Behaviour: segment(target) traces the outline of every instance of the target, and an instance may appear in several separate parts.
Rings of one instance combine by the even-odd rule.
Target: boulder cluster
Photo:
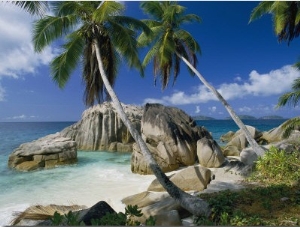
[[[227,143],[222,149],[205,128],[197,125],[195,121],[183,111],[174,107],[167,107],[160,104],[147,104],[143,107],[122,104],[123,107],[129,119],[133,125],[140,133],[155,160],[164,172],[168,172],[197,164],[207,168],[217,168],[223,165],[226,161],[226,157],[231,156],[239,157],[244,164],[252,164],[257,158],[255,152],[251,149],[245,136],[241,130],[234,132],[231,131],[221,136],[220,140]],[[40,168],[51,168],[58,165],[72,164],[77,162],[77,150],[86,151],[104,150],[108,151],[131,152],[131,169],[133,173],[142,174],[152,174],[151,169],[131,135],[117,113],[111,102],[106,102],[100,105],[96,105],[83,112],[81,120],[74,124],[53,135],[49,135],[34,141],[20,145],[17,149],[12,152],[9,158],[8,163],[9,167],[24,171],[34,170]],[[275,128],[267,132],[262,132],[251,126],[246,126],[254,139],[266,149],[272,146],[276,146],[280,148],[293,149],[293,144],[287,140],[283,140],[282,136],[283,132],[282,127]],[[299,132],[295,131],[290,138],[299,138]]]

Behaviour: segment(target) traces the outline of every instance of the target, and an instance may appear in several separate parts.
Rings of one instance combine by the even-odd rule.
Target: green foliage
[[[294,181],[298,181],[300,178],[300,171],[299,169],[300,165],[299,152],[295,151],[289,154],[283,150],[279,150],[273,147],[271,147],[269,151],[266,152],[264,156],[260,157],[259,158],[256,163],[255,170],[251,178],[252,179],[266,182],[275,183],[279,182],[280,183],[289,183]]]
[[[126,225],[126,215],[124,213],[120,212],[118,213],[108,213],[100,219],[92,219],[91,222],[93,226],[103,226],[107,225],[112,226],[117,226]]]
[[[145,225],[148,226],[155,226],[156,221],[154,217],[152,216],[150,216],[147,220],[146,218]]]
[[[71,211],[70,210],[67,214],[63,215],[62,215],[57,212],[56,211],[51,219],[50,217],[51,223],[54,226],[62,225],[73,226],[77,226],[82,225],[82,222],[79,222],[78,217],[79,217],[79,213],[74,213]]]
[[[137,205],[131,206],[133,205],[128,205],[125,209],[125,213],[120,212],[118,213],[108,213],[101,218],[102,219],[92,219],[91,222],[93,226],[126,226],[124,225],[131,226],[138,226],[142,224],[134,219],[136,218],[134,217],[139,217],[143,216],[143,214]],[[74,213],[70,210],[67,214],[63,215],[62,215],[57,212],[56,211],[51,219],[50,217],[51,223],[52,225],[57,226],[59,225],[74,226],[84,225],[84,223],[79,221],[79,213]],[[152,226],[156,225],[155,224],[155,219],[151,216],[145,221],[145,225]]]
[[[52,225],[57,226],[61,224],[64,218],[63,215],[59,214],[56,210],[52,218],[50,218],[50,220],[52,224]]]

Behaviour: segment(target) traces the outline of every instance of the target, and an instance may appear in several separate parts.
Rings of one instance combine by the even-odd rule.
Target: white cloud
[[[231,100],[244,97],[245,96],[266,96],[279,95],[290,90],[293,82],[297,77],[300,77],[300,72],[296,69],[289,65],[280,68],[282,69],[273,70],[268,73],[264,74],[260,74],[254,70],[249,74],[249,79],[242,83],[225,83],[220,85],[219,88],[215,87],[222,96],[227,100]],[[188,94],[183,91],[177,91],[169,96],[165,96],[160,99],[155,99],[155,102],[166,104],[178,105],[195,104],[204,103],[218,99],[203,85],[199,85],[195,93]],[[149,98],[144,100],[144,104],[148,101],[153,99]],[[201,83],[199,80],[199,84]]]
[[[238,109],[240,113],[241,112],[244,113],[248,113],[252,111],[253,110],[249,107],[246,106],[242,107]]]
[[[27,120],[36,118],[40,118],[39,117],[34,115],[28,116],[24,114],[19,115],[5,118],[8,120]]]
[[[216,112],[217,108],[216,106],[212,106],[214,107],[209,107],[210,112],[214,112],[212,113]]]
[[[197,114],[201,112],[200,106],[196,106],[196,110],[195,113]]]
[[[27,73],[33,74],[36,72],[36,68],[42,65],[47,65],[50,61],[54,55],[53,50],[50,48],[45,49],[42,53],[38,54],[34,52],[32,41],[32,23],[34,18],[24,11],[18,7],[14,6],[10,3],[6,3],[6,4],[2,2],[0,9],[0,55],[0,77],[11,77],[18,78],[23,75]]]

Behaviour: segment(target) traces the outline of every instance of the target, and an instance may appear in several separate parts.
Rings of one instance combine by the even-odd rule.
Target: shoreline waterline
[[[143,175],[133,174],[130,169],[130,154],[106,152],[92,152],[78,151],[78,163],[73,165],[29,172],[11,173],[6,180],[13,181],[15,187],[12,191],[8,188],[0,194],[0,226],[8,225],[13,217],[13,213],[23,211],[30,206],[35,205],[47,205],[51,204],[62,205],[83,205],[90,207],[100,201],[106,201],[112,208],[118,212],[124,212],[125,205],[121,201],[123,198],[146,190],[150,183],[155,177],[152,175]]]
[[[106,152],[102,151],[90,152],[78,151],[78,163],[70,166],[63,166],[52,169],[42,170],[30,172],[19,172],[12,170],[7,167],[8,155],[21,144],[25,142],[29,142],[47,135],[58,132],[73,123],[71,122],[47,122],[45,123],[0,123],[0,137],[1,141],[0,146],[0,226],[8,225],[12,218],[13,213],[23,211],[30,206],[35,205],[47,205],[51,204],[64,205],[85,205],[89,207],[102,200],[110,204],[115,210],[124,212],[124,205],[120,201],[126,197],[146,190],[150,183],[155,177],[152,175],[139,175],[131,173],[130,164],[131,154],[118,152]],[[229,120],[220,121],[218,120],[205,120],[203,121],[196,121],[198,126],[204,126],[212,135],[215,140],[220,143],[219,137],[229,131],[236,131],[238,129],[234,122]],[[259,131],[267,131],[279,126],[284,120],[250,120],[243,123],[256,127]]]

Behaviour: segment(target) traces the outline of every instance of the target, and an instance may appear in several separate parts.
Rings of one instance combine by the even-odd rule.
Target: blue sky
[[[273,30],[271,15],[267,15],[249,24],[249,18],[252,10],[259,2],[245,2],[233,1],[229,2],[191,1],[184,1],[179,3],[187,8],[187,13],[194,13],[202,18],[202,22],[185,25],[185,29],[192,33],[201,46],[202,55],[198,57],[198,71],[223,95],[238,114],[245,114],[257,117],[269,115],[278,115],[288,118],[299,115],[300,107],[290,107],[275,109],[279,96],[290,90],[292,82],[300,73],[291,67],[300,57],[299,47],[300,41],[299,37],[289,44],[278,42]],[[83,88],[80,70],[75,71],[64,90],[59,89],[51,80],[48,66],[59,47],[53,45],[40,54],[34,54],[31,42],[31,22],[35,19],[8,3],[1,3],[0,14],[0,121],[76,121],[80,119],[82,113],[86,108],[83,103]],[[136,70],[131,70],[124,64],[120,69],[115,90],[121,101],[126,104],[143,105],[147,102],[158,102],[170,106],[175,106],[182,109],[192,116],[197,115],[210,116],[219,119],[223,119],[229,116],[226,110],[202,84],[197,77],[192,77],[188,74],[184,63],[181,63],[181,72],[174,86],[170,86],[162,92],[159,82],[155,88],[153,81],[152,64],[146,69],[145,78],[141,78]],[[139,8],[139,2],[125,2],[126,10],[126,15],[142,19],[147,17]],[[144,57],[144,50],[140,55]]]

